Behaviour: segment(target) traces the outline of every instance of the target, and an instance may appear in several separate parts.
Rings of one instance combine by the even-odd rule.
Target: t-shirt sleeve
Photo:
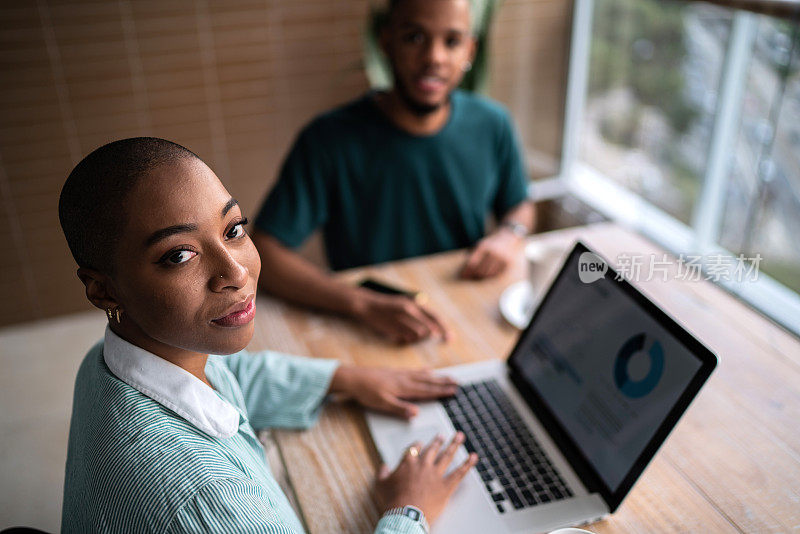
[[[285,428],[307,428],[315,422],[328,391],[333,375],[339,364],[337,360],[295,356],[269,351],[251,353],[242,352],[227,356],[223,356],[223,360],[236,378],[241,389],[250,422],[254,428],[280,427]]]
[[[231,532],[254,534],[301,534],[291,525],[295,522],[279,516],[261,487],[252,481],[222,479],[213,481],[205,485],[187,502],[183,505],[168,526],[166,534],[175,534]]]
[[[508,114],[504,113],[498,141],[499,168],[498,185],[493,204],[493,212],[497,220],[501,219],[509,210],[524,201],[527,197],[527,177],[518,138],[515,134],[512,122]]]
[[[326,155],[324,151],[324,140],[318,137],[313,123],[300,133],[282,166],[277,183],[266,198],[255,220],[256,228],[271,235],[290,248],[297,248],[320,226],[326,222],[328,215],[327,204],[328,200],[326,178],[328,168]]]

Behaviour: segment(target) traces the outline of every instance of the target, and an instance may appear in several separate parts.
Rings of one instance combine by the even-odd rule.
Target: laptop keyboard
[[[486,490],[500,513],[520,509],[569,497],[573,494],[567,487],[495,379],[461,386],[457,394],[441,402],[456,430],[465,433],[465,446],[468,451],[477,453],[479,461],[476,467]]]

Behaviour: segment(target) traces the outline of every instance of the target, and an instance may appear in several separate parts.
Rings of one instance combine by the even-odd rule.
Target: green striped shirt
[[[81,366],[76,380],[66,468],[62,532],[158,532],[226,532],[303,533],[302,525],[266,464],[264,451],[252,428],[275,427],[305,428],[314,424],[338,362],[265,352],[251,354],[243,352],[227,356],[209,355],[205,371],[214,390],[183,369],[123,340],[107,329],[105,339],[90,350]],[[379,523],[375,533],[422,533],[420,525],[403,516],[385,516]]]

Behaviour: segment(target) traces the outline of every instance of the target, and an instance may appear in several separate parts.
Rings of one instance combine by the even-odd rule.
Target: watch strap
[[[384,513],[384,516],[396,515],[405,516],[419,524],[425,534],[429,534],[430,531],[428,523],[421,509],[411,505],[407,505],[407,506],[391,508]]]

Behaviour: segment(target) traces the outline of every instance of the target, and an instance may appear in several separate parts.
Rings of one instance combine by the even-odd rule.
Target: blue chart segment
[[[664,354],[662,346],[657,340],[649,339],[644,332],[633,336],[626,341],[618,352],[614,367],[614,378],[616,386],[627,396],[631,398],[640,398],[650,393],[657,385],[663,373],[664,363]],[[650,362],[649,373],[639,380],[634,380],[630,377],[628,369],[631,357],[645,350]]]

